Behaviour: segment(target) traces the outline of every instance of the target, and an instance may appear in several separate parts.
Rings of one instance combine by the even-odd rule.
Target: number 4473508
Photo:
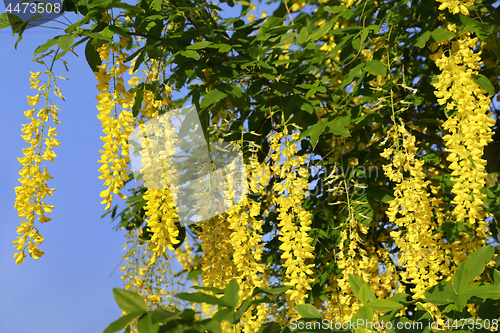
[[[47,4],[43,3],[17,3],[13,9],[13,5],[10,3],[7,4],[6,11],[8,13],[30,13],[34,14],[38,12],[39,14],[46,13],[60,13],[61,9],[61,4],[59,3],[52,4],[48,3]]]

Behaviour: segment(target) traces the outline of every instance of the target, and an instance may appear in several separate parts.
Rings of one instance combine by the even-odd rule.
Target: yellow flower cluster
[[[232,260],[234,252],[231,243],[231,233],[228,221],[218,216],[204,221],[198,224],[201,228],[201,233],[199,236],[203,253],[202,264],[202,281],[204,286],[213,287],[224,289],[232,278],[236,276],[236,266]]]
[[[129,161],[127,140],[129,135],[133,130],[133,125],[135,121],[131,111],[126,110],[132,108],[134,101],[134,94],[125,90],[123,75],[129,68],[122,63],[127,58],[127,54],[123,53],[117,48],[111,49],[108,45],[104,45],[98,49],[102,61],[109,61],[111,50],[113,55],[113,67],[107,72],[107,63],[98,66],[99,72],[94,73],[98,82],[96,86],[100,92],[97,95],[99,113],[98,117],[101,122],[105,136],[100,138],[104,142],[103,149],[99,151],[102,155],[98,162],[103,165],[98,169],[101,173],[99,179],[106,180],[104,184],[107,188],[101,192],[100,196],[105,199],[100,203],[106,204],[105,210],[109,209],[115,194],[123,199],[127,197],[119,192],[124,188],[124,182],[129,179],[127,174],[129,171],[127,165]],[[112,80],[113,92],[109,92],[111,79]]]
[[[181,247],[175,248],[175,256],[177,260],[182,267],[184,272],[191,272],[192,270],[196,270],[200,268],[201,264],[201,258],[199,254],[193,255],[193,248],[190,243],[189,239],[185,239]]]
[[[127,241],[122,249],[127,251],[123,259],[126,264],[119,269],[124,273],[121,277],[124,283],[124,288],[139,293],[146,301],[149,309],[165,304],[165,302],[173,302],[174,300],[170,291],[173,283],[173,279],[170,260],[162,258],[156,260],[152,263],[151,258],[155,253],[149,251],[147,245],[139,241],[140,232],[130,230],[127,234]]]
[[[349,281],[349,275],[352,274],[362,278],[366,282],[371,283],[370,279],[375,275],[369,273],[372,271],[371,259],[377,259],[376,255],[367,256],[368,254],[364,246],[360,246],[363,241],[364,236],[367,232],[367,228],[356,220],[352,211],[352,205],[348,208],[351,212],[348,220],[343,226],[340,233],[341,237],[339,244],[339,251],[335,258],[338,267],[342,270],[341,275],[335,278],[331,277],[330,281],[331,285],[328,291],[333,291],[330,303],[327,307],[326,316],[328,319],[338,321],[348,321],[358,310],[362,305],[360,301],[353,295]],[[378,269],[375,263],[375,270],[378,274]]]
[[[24,157],[17,159],[23,167],[19,172],[21,185],[15,188],[16,195],[15,206],[22,223],[17,229],[17,233],[22,235],[13,242],[17,251],[14,255],[17,264],[21,264],[26,256],[25,252],[26,247],[31,258],[37,259],[45,254],[37,247],[45,240],[40,234],[34,223],[37,214],[39,223],[44,223],[52,220],[44,214],[50,213],[54,207],[45,203],[46,196],[52,196],[54,189],[47,186],[48,180],[52,178],[44,164],[44,161],[54,161],[55,154],[52,149],[59,146],[59,141],[55,138],[57,134],[55,127],[47,126],[50,116],[55,124],[59,124],[56,111],[60,110],[56,105],[52,105],[49,95],[50,92],[63,99],[60,89],[57,87],[55,77],[51,70],[43,72],[49,77],[39,88],[41,82],[39,78],[40,72],[32,73],[30,78],[31,88],[43,92],[27,98],[29,106],[38,106],[40,95],[44,102],[44,107],[32,109],[23,112],[31,123],[23,125],[21,137],[31,146],[23,149]]]
[[[148,228],[153,234],[150,240],[150,245],[149,249],[155,253],[151,259],[153,263],[159,256],[166,256],[169,249],[174,250],[173,245],[180,243],[177,239],[179,232],[177,225],[178,219],[174,201],[176,197],[177,193],[171,193],[168,180],[175,179],[170,174],[179,172],[170,162],[168,158],[161,157],[171,156],[176,149],[174,143],[176,139],[175,131],[168,117],[164,116],[157,122],[149,122],[144,124],[140,120],[139,125],[143,135],[139,139],[142,149],[140,150],[142,167],[142,174],[144,181],[144,185],[147,189],[143,197],[147,202],[144,207],[145,213],[148,218],[147,223]],[[154,99],[148,99],[145,103],[143,109],[150,109],[152,104],[159,105]],[[161,170],[157,170],[161,166],[155,161],[158,157],[162,159]],[[160,184],[165,185],[165,189],[157,188]],[[159,111],[155,111],[152,116],[157,116]],[[149,156],[153,151],[156,156]],[[168,140],[169,144],[165,144]]]
[[[155,254],[151,258],[152,263],[157,259],[155,258],[162,256],[166,257],[168,254],[168,250],[174,250],[173,245],[178,244],[179,240],[177,239],[179,232],[176,222],[178,222],[178,217],[175,209],[175,205],[171,194],[168,189],[147,189],[145,194],[143,196],[147,203],[144,207],[145,212],[148,217],[147,222],[148,230],[153,233],[153,234],[150,240],[150,245],[149,249]]]
[[[314,258],[314,248],[311,244],[312,238],[307,234],[311,229],[311,214],[302,207],[305,194],[308,189],[308,171],[304,164],[307,156],[295,156],[297,149],[297,144],[287,144],[290,138],[296,141],[301,133],[294,133],[289,135],[286,128],[281,132],[269,134],[270,147],[273,152],[270,155],[273,165],[271,169],[278,178],[278,182],[274,184],[273,189],[276,195],[274,201],[278,215],[280,233],[279,238],[282,243],[280,247],[282,254],[283,266],[286,270],[285,275],[285,285],[295,287],[295,290],[287,290],[290,317],[296,317],[293,303],[302,304],[307,296],[307,291],[311,289],[311,285],[314,281],[313,272],[314,265],[310,259]]]
[[[293,2],[293,3],[291,7],[289,8],[290,10],[290,12],[294,12],[299,11],[299,10],[304,8],[306,4],[306,1],[300,0],[291,1]]]
[[[485,180],[487,173],[485,169],[486,161],[482,157],[486,145],[491,142],[495,120],[491,118],[490,107],[490,99],[473,79],[482,64],[479,52],[473,52],[477,42],[477,38],[470,38],[470,32],[458,34],[456,39],[444,51],[442,47],[431,58],[442,72],[438,76],[439,81],[433,85],[436,89],[435,94],[440,105],[445,105],[449,114],[453,114],[443,125],[443,129],[449,133],[443,137],[446,144],[446,150],[449,154],[447,160],[452,163],[449,166],[454,184],[452,191],[455,195],[452,205],[454,205],[453,213],[458,223],[467,223],[476,233],[476,241],[465,244],[467,250],[473,251],[484,244],[484,239],[488,237],[487,223],[483,220],[488,216],[483,209],[485,195],[479,191],[485,186]]]
[[[262,250],[264,246],[261,239],[262,227],[263,221],[256,217],[260,215],[261,203],[246,197],[242,202],[232,208],[227,212],[231,237],[230,241],[234,249],[233,260],[237,273],[236,278],[240,288],[240,300],[248,298],[255,287],[266,288],[266,282],[265,265],[261,262],[262,258]],[[251,155],[250,164],[247,171],[249,173],[250,189],[255,193],[263,194],[264,187],[268,184],[270,177],[270,170],[267,163],[259,163],[255,155]],[[264,303],[256,307],[252,306],[246,311],[242,318],[243,332],[250,333],[258,331],[259,327],[267,321],[268,310]]]
[[[342,0],[342,4],[347,7],[351,7],[356,1],[357,0]]]
[[[438,0],[436,1],[441,3],[441,4],[438,9],[440,10],[444,10],[448,9],[450,13],[455,14],[456,14],[460,13],[464,15],[469,16],[469,10],[466,8],[474,6],[474,1],[470,0]]]
[[[385,149],[381,156],[392,162],[383,166],[384,171],[389,180],[395,183],[394,194],[395,198],[389,202],[389,207],[386,213],[390,222],[395,224],[397,230],[390,233],[399,249],[398,264],[406,269],[401,273],[403,282],[417,285],[412,291],[415,298],[423,297],[424,291],[438,282],[437,272],[450,276],[450,264],[444,253],[445,244],[441,241],[441,234],[432,234],[443,221],[442,215],[436,214],[438,221],[433,220],[435,207],[439,207],[441,200],[430,195],[429,188],[434,195],[439,190],[439,186],[434,186],[426,177],[424,170],[424,162],[417,158],[418,150],[415,137],[402,125],[394,124],[389,130],[388,136],[393,138],[394,146]],[[404,288],[400,284],[400,291],[404,292]]]

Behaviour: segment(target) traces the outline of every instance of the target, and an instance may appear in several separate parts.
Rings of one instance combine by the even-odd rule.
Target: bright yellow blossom
[[[31,73],[31,88],[42,92],[32,97],[28,96],[28,104],[32,106],[38,104],[40,95],[45,101],[45,107],[40,109],[31,109],[24,112],[30,123],[23,125],[21,138],[28,143],[29,147],[23,149],[24,156],[17,159],[23,167],[19,172],[21,185],[15,188],[16,195],[15,206],[21,219],[21,225],[17,228],[17,232],[20,236],[13,241],[15,249],[20,252],[13,254],[17,264],[21,264],[26,256],[25,252],[26,248],[32,258],[37,259],[45,254],[37,247],[41,245],[44,239],[40,234],[35,224],[35,220],[38,214],[38,222],[45,223],[52,220],[44,214],[51,212],[54,207],[45,203],[46,196],[51,196],[54,189],[47,187],[47,182],[52,178],[44,165],[44,161],[53,161],[56,156],[52,148],[59,146],[59,142],[55,137],[57,133],[55,127],[47,126],[51,119],[55,124],[59,124],[57,117],[57,106],[52,105],[48,96],[50,91],[57,92],[57,96],[63,98],[60,90],[56,85],[55,77],[51,71],[45,71],[49,79],[39,88],[41,72]]]

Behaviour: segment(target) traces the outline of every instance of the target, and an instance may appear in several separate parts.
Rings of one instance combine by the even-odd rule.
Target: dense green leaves
[[[148,310],[142,296],[134,292],[120,289],[114,289],[115,300],[119,306],[126,314],[108,326],[103,333],[114,333],[130,325],[133,319],[138,318],[137,328],[140,333],[179,332],[188,332],[178,330],[179,327],[189,327],[189,332],[198,332],[203,333],[207,332],[217,333],[222,332],[220,325],[222,321],[226,320],[232,323],[237,323],[241,317],[250,306],[260,304],[264,302],[271,302],[267,297],[255,298],[258,294],[279,295],[291,288],[287,287],[281,287],[270,289],[255,288],[250,296],[238,308],[239,298],[239,285],[234,278],[224,290],[213,288],[196,287],[209,292],[209,289],[218,294],[223,294],[221,298],[200,292],[192,293],[181,293],[174,296],[192,303],[205,303],[219,305],[218,310],[211,319],[197,320],[195,311],[189,308],[182,310],[174,309],[174,312],[163,308],[152,309]],[[319,311],[311,305],[301,305],[299,311],[305,315],[318,317]],[[268,325],[266,332],[273,332],[276,326]]]

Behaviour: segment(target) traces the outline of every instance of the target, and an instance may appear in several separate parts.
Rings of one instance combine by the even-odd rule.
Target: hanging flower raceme
[[[138,241],[142,231],[129,231],[127,234],[127,240],[123,248],[126,252],[123,261],[126,263],[119,269],[124,273],[121,278],[124,283],[125,288],[141,294],[147,303],[149,310],[167,302],[170,303],[174,302],[173,298],[169,290],[173,283],[172,269],[170,260],[161,258],[151,262],[151,258],[155,253],[148,250],[147,244]]]
[[[94,73],[99,83],[96,86],[100,92],[97,96],[99,113],[98,117],[101,122],[105,136],[100,138],[104,142],[103,149],[99,151],[102,155],[99,161],[102,165],[99,169],[102,175],[98,178],[105,180],[104,184],[107,188],[101,192],[100,196],[105,199],[100,203],[106,204],[105,210],[109,209],[115,194],[123,199],[127,197],[119,192],[124,188],[124,182],[129,179],[127,174],[129,171],[127,165],[129,161],[127,140],[129,135],[133,130],[134,118],[131,111],[127,110],[132,108],[134,101],[134,94],[125,90],[123,75],[129,68],[122,63],[126,59],[127,55],[116,48],[112,49],[107,45],[103,45],[98,50],[102,61],[109,61],[109,56],[111,51],[114,59],[112,68],[108,71],[106,63],[98,66],[99,72]],[[112,83],[113,91],[109,91],[111,79]]]
[[[254,200],[247,196],[237,205],[231,208],[227,213],[227,218],[231,232],[230,240],[231,244],[234,249],[233,260],[237,272],[235,276],[240,287],[240,301],[250,296],[255,287],[266,288],[266,283],[265,266],[262,262],[262,254],[264,245],[261,237],[263,221],[257,217],[260,213],[261,203]],[[270,178],[270,172],[269,167],[265,162],[259,163],[255,154],[250,157],[250,165],[248,169],[250,188],[254,193],[264,194],[263,190],[268,183]],[[251,306],[242,317],[243,332],[250,333],[258,331],[259,327],[266,322],[268,310],[265,304],[255,306]]]
[[[44,214],[51,212],[54,206],[45,203],[46,196],[52,196],[54,189],[47,186],[48,180],[52,178],[43,162],[53,161],[56,156],[52,149],[59,146],[59,141],[55,138],[57,134],[55,127],[47,126],[50,120],[56,124],[60,124],[57,115],[58,107],[52,104],[49,96],[50,92],[65,100],[56,84],[56,78],[50,69],[42,73],[48,76],[47,82],[39,79],[41,72],[31,73],[31,88],[40,92],[33,96],[27,96],[29,106],[37,106],[40,102],[40,96],[44,103],[43,107],[31,109],[24,112],[30,123],[23,125],[21,136],[30,146],[23,149],[24,157],[18,159],[22,167],[19,180],[22,185],[15,188],[16,195],[15,206],[21,219],[21,224],[17,229],[17,233],[22,235],[13,242],[18,253],[13,254],[17,264],[21,264],[26,256],[26,248],[32,258],[37,259],[45,254],[38,247],[44,239],[35,225],[36,218],[41,224],[52,220]]]
[[[448,46],[440,48],[437,53],[430,57],[441,71],[438,77],[439,81],[434,85],[439,105],[446,105],[446,112],[451,115],[443,125],[443,129],[450,133],[443,137],[448,155],[447,160],[452,163],[449,166],[454,184],[452,191],[455,196],[452,202],[454,206],[453,213],[456,223],[466,223],[475,233],[474,242],[467,238],[460,244],[462,248],[461,255],[456,257],[457,263],[465,259],[464,254],[482,246],[489,233],[485,219],[487,215],[483,208],[486,195],[480,192],[485,185],[487,173],[485,169],[486,161],[482,157],[486,145],[491,142],[495,120],[491,118],[490,105],[490,99],[473,79],[480,69],[481,63],[480,52],[474,51],[478,38],[470,38],[471,32],[458,35]],[[456,30],[453,26],[449,29]]]
[[[274,201],[278,215],[280,234],[279,238],[282,243],[280,247],[282,254],[283,266],[286,270],[285,275],[285,285],[295,287],[295,290],[286,290],[289,300],[289,316],[296,317],[293,303],[302,304],[307,296],[307,291],[311,289],[311,285],[314,281],[312,269],[314,265],[310,259],[314,258],[312,240],[308,233],[311,229],[311,214],[302,207],[305,194],[308,189],[307,170],[304,164],[307,156],[295,156],[297,149],[297,144],[287,145],[289,137],[286,127],[283,132],[279,132],[269,135],[270,147],[273,151],[270,155],[273,162],[272,170],[280,180],[274,186],[275,197]],[[300,134],[294,132],[291,136],[292,140],[297,140]],[[284,137],[286,143],[281,142]]]
[[[447,246],[442,242],[441,235],[434,232],[440,224],[444,222],[442,218],[438,221],[434,221],[434,215],[441,216],[433,213],[437,198],[431,197],[429,188],[434,194],[437,190],[426,177],[423,166],[424,162],[417,158],[418,151],[415,138],[403,125],[394,124],[389,130],[388,135],[393,141],[393,146],[385,149],[381,156],[392,161],[388,164],[383,166],[384,171],[389,180],[395,183],[394,199],[389,202],[389,208],[386,213],[390,222],[395,224],[395,230],[390,233],[400,251],[398,255],[398,264],[406,269],[401,272],[402,282],[415,284],[413,298],[422,297],[425,290],[438,282],[438,273],[450,274],[450,266],[443,249]],[[404,286],[400,285],[401,291],[404,292]]]
[[[365,196],[361,195],[365,191],[358,185],[349,185],[344,173],[338,173],[339,169],[336,165],[326,179],[326,185],[337,183],[334,187],[327,190],[337,197],[333,204],[342,206],[346,213],[346,219],[337,227],[340,231],[340,239],[336,249],[324,259],[326,265],[335,263],[340,270],[340,275],[332,274],[329,279],[328,292],[332,292],[330,301],[324,306],[326,319],[337,322],[348,322],[363,305],[354,295],[351,287],[352,275],[360,278],[371,286],[377,295],[388,289],[389,293],[393,289],[390,278],[383,282],[379,277],[379,263],[381,255],[370,236],[369,227],[360,222],[364,217],[356,211],[355,207],[368,204]],[[354,148],[347,142],[341,146],[337,145],[337,150],[348,150]],[[358,165],[359,160],[351,158],[346,164],[354,166]],[[338,160],[334,159],[335,163],[343,164],[338,151]],[[339,194],[343,199],[338,199]]]
[[[154,254],[151,258],[152,263],[160,256],[166,257],[169,250],[174,250],[174,245],[179,243],[178,237],[179,233],[178,225],[179,219],[175,207],[176,194],[175,189],[178,184],[171,183],[175,174],[181,173],[168,157],[174,155],[177,138],[173,124],[169,120],[168,113],[156,120],[145,123],[141,120],[137,122],[142,135],[138,138],[142,149],[140,151],[142,167],[141,171],[145,186],[147,189],[143,197],[147,201],[144,207],[148,229],[152,234],[149,248]],[[163,102],[152,99],[143,100],[144,105],[141,110],[151,110],[153,104],[163,107]],[[158,110],[150,115],[155,118],[158,114]],[[161,158],[161,164],[155,160]]]

